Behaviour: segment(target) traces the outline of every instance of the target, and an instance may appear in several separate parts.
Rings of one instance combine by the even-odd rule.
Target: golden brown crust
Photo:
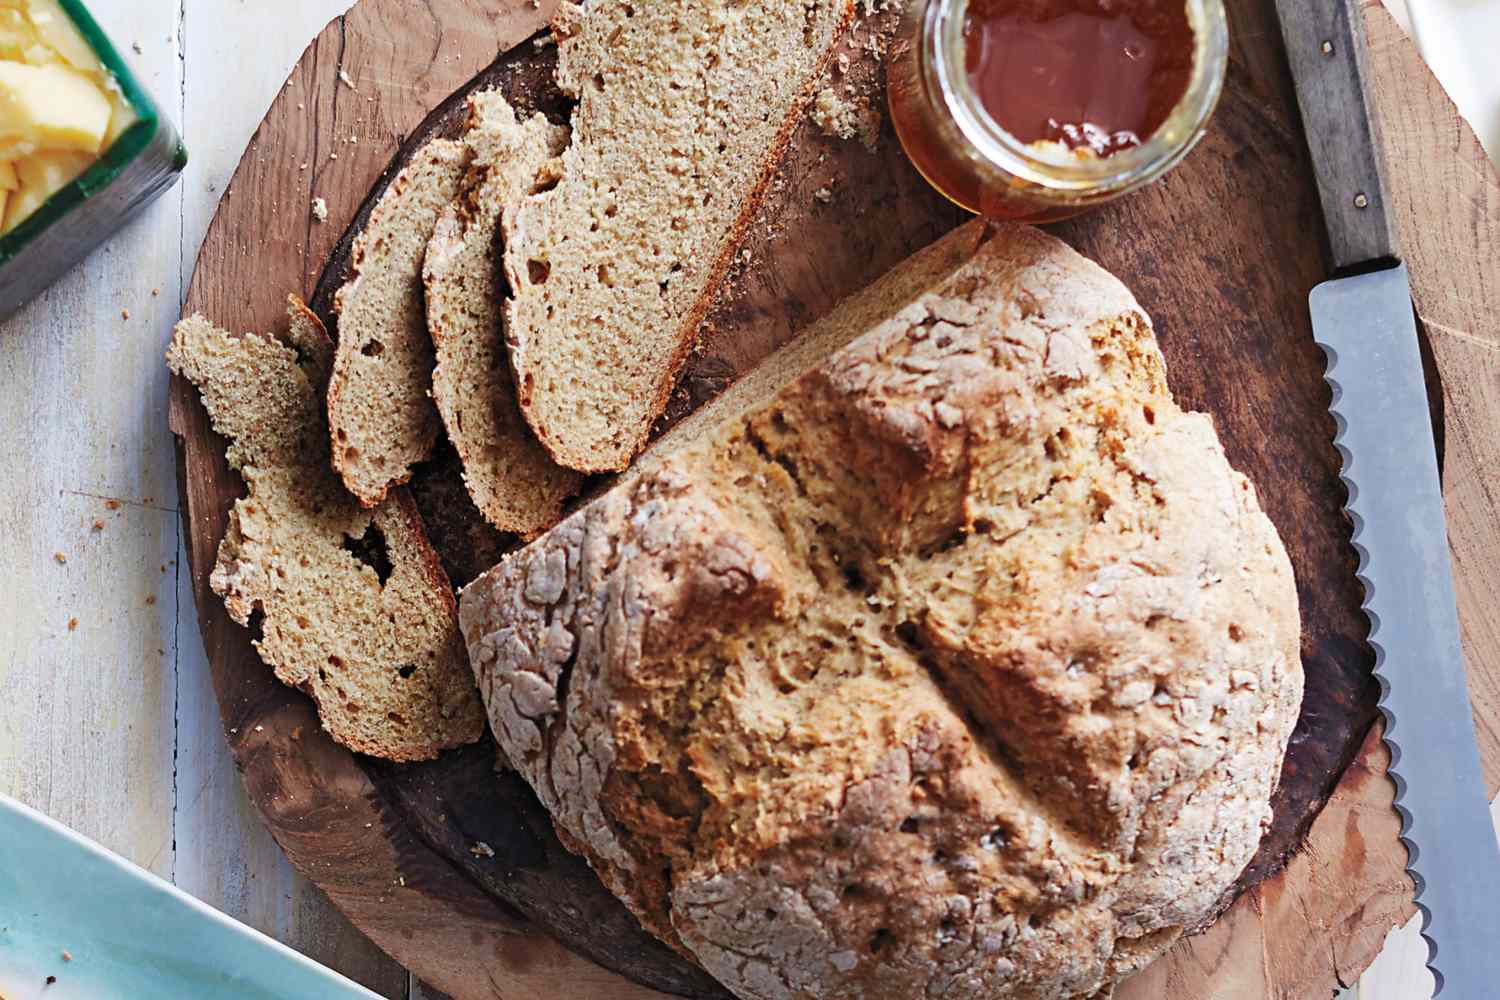
[[[1204,921],[1258,844],[1301,693],[1297,599],[1288,561],[1249,484],[1229,467],[1209,421],[1173,403],[1147,318],[1117,280],[1036,230],[963,227],[815,325],[790,352],[722,397],[648,453],[622,482],[464,591],[460,619],[497,740],[607,883],[653,929],[746,998],[937,996],[1093,997]]]

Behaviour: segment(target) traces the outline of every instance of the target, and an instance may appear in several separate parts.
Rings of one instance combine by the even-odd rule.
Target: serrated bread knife
[[[1336,434],[1368,616],[1398,804],[1438,992],[1458,1000],[1492,1000],[1500,996],[1500,853],[1485,796],[1465,674],[1433,434],[1406,267],[1401,263],[1374,120],[1364,84],[1364,38],[1357,0],[1277,0],[1277,7],[1315,173],[1337,276],[1314,287],[1309,298],[1314,339],[1327,356]]]

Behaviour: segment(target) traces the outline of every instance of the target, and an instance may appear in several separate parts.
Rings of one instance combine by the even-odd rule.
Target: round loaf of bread
[[[465,590],[460,618],[497,739],[552,813],[560,832],[649,928],[745,998],[1095,997],[1213,918],[1263,833],[1302,692],[1297,598],[1289,561],[1249,482],[1229,466],[1210,420],[1174,404],[1148,318],[1121,283],[1056,240],[1031,229],[972,224],[957,230],[851,300],[652,449],[621,482]]]

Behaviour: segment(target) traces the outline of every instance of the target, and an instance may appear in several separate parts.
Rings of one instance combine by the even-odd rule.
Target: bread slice
[[[1174,403],[1148,317],[1117,279],[1037,229],[965,224],[856,295],[659,442],[616,484],[464,590],[460,618],[496,739],[574,845],[651,931],[692,956],[739,998],[1097,997],[1215,915],[1264,833],[1302,691],[1297,589],[1287,555],[1248,481],[1231,468],[1209,418]]]
[[[349,491],[367,508],[381,503],[391,486],[409,481],[412,466],[429,456],[440,429],[439,416],[430,396],[434,355],[424,313],[421,274],[423,255],[439,215],[457,195],[471,154],[462,142],[435,139],[422,147],[386,189],[351,248],[352,277],[335,295],[335,309],[339,317],[337,351],[328,393],[328,421],[333,438],[332,461]]]
[[[565,3],[553,24],[559,47],[558,85],[579,101],[557,186],[531,196],[505,224],[504,269],[512,293],[505,309],[507,341],[521,409],[543,445],[560,465],[587,472],[622,470],[645,442],[691,352],[696,331],[741,240],[772,172],[852,11],[852,0],[769,0],[757,3],[642,3],[637,0],[597,0],[585,8]]]
[[[463,462],[463,480],[478,509],[496,528],[531,538],[557,521],[565,499],[577,491],[582,477],[557,465],[535,439],[518,409],[500,324],[501,283],[496,248],[501,215],[513,211],[522,197],[555,176],[558,155],[567,144],[569,131],[537,114],[520,123],[512,107],[498,91],[484,91],[468,98],[469,117],[464,141],[474,154],[459,196],[442,212],[427,247],[423,273],[428,328],[436,350],[436,367],[432,374],[432,394],[449,437]]]
[[[355,751],[396,761],[428,760],[445,749],[473,742],[482,734],[483,716],[457,626],[455,598],[408,495],[398,488],[372,510],[364,509],[348,494],[328,464],[329,442],[321,394],[334,348],[315,315],[294,298],[289,301],[290,327],[285,339],[252,333],[234,337],[197,315],[178,323],[167,356],[169,367],[196,384],[216,430],[229,439],[227,460],[244,478],[249,494],[235,503],[210,581],[234,621],[260,629],[254,647],[280,680],[309,694],[317,704],[320,720],[333,739]]]

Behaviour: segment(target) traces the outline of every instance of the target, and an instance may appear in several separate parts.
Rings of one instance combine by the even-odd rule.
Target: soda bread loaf
[[[410,498],[399,488],[373,509],[364,509],[345,490],[329,465],[329,440],[322,399],[334,348],[316,317],[293,298],[288,336],[231,335],[196,315],[178,324],[167,354],[169,367],[197,385],[215,430],[229,439],[227,461],[243,476],[249,493],[234,505],[209,583],[236,622],[249,626],[258,617],[257,651],[282,682],[307,692],[316,702],[322,725],[336,741],[360,753],[400,761],[430,759],[442,750],[476,741],[483,731],[483,714],[457,627],[455,598]]]
[[[595,0],[587,8],[565,3],[556,18],[559,86],[579,100],[560,178],[554,187],[530,196],[504,223],[503,265],[512,296],[505,306],[505,329],[521,410],[546,449],[562,466],[587,472],[620,470],[642,448],[688,358],[696,331],[756,208],[761,194],[852,11],[852,0],[771,0],[755,3]]]
[[[518,409],[500,327],[500,286],[496,239],[501,216],[513,211],[520,198],[556,177],[557,156],[567,143],[568,131],[537,114],[520,123],[509,103],[496,90],[471,95],[464,142],[474,154],[459,196],[443,211],[427,246],[423,268],[427,323],[436,351],[436,366],[432,373],[432,394],[448,435],[463,462],[463,479],[479,511],[499,530],[531,537],[557,522],[565,499],[578,490],[582,477],[555,464],[532,435]]]
[[[1046,234],[976,222],[956,230],[850,300],[647,452],[622,481],[464,590],[460,620],[493,729],[503,749],[550,810],[560,831],[649,928],[745,998],[1096,997],[1213,917],[1261,837],[1302,693],[1297,595],[1288,558],[1250,483],[1230,467],[1209,418],[1174,404],[1149,320],[1119,281]]]
[[[422,262],[438,216],[458,194],[471,155],[464,142],[436,139],[424,145],[384,192],[351,247],[352,278],[334,296],[338,322],[337,352],[328,393],[328,419],[333,439],[332,462],[350,492],[369,508],[381,503],[392,486],[408,482],[413,466],[429,456],[440,429],[439,415],[430,397],[434,357],[423,305]]]

